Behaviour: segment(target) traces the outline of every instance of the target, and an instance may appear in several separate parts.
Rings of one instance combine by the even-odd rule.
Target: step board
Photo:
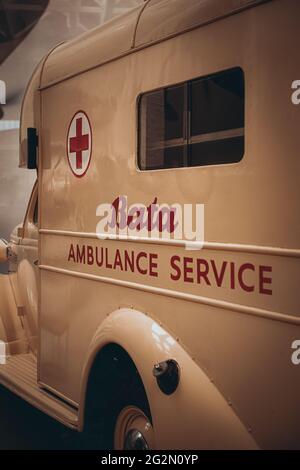
[[[37,362],[35,357],[31,354],[20,354],[7,357],[6,364],[0,364],[0,383],[14,393],[21,397],[29,403],[70,428],[75,429],[78,427],[78,410],[74,408],[52,394],[48,393],[45,389],[40,388],[37,383]]]

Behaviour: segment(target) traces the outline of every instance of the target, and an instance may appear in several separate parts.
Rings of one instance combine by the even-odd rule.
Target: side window
[[[244,76],[241,68],[235,68],[178,85],[147,93],[141,96],[139,103],[139,169],[146,170],[185,167],[218,164],[233,163],[241,160],[244,153]]]

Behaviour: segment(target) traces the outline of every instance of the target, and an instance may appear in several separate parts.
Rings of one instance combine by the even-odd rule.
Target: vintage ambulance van
[[[300,366],[294,356],[300,335],[299,264],[299,149],[300,107],[292,102],[293,84],[300,76],[300,55],[296,52],[300,20],[300,2],[296,0],[149,0],[131,12],[50,51],[35,71],[23,101],[20,137],[20,167],[37,170],[37,178],[23,223],[15,229],[8,244],[1,241],[1,261],[9,260],[9,273],[0,277],[0,335],[8,356],[0,368],[0,383],[67,426],[90,436],[90,447],[97,446],[105,435],[109,449],[215,449],[300,448]],[[176,210],[191,208],[185,226],[199,206],[204,214],[204,237],[177,236]],[[151,207],[157,208],[155,223]]]

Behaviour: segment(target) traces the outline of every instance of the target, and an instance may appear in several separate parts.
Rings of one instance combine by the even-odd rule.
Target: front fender
[[[89,349],[88,358],[84,366],[79,415],[80,430],[83,426],[84,412],[84,404],[89,373],[94,360],[98,352],[107,344],[116,343],[125,349],[135,363],[144,385],[147,395],[152,415],[156,444],[157,449],[257,449],[257,445],[253,438],[232,408],[213,383],[184,349],[165,329],[150,317],[138,311],[131,309],[123,308],[110,314],[102,323],[94,336]],[[164,395],[160,390],[152,373],[154,364],[169,359],[175,359],[180,367],[180,382],[176,391],[171,396]]]

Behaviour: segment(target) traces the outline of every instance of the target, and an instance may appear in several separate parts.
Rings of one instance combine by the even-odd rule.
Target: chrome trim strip
[[[234,311],[245,314],[252,315],[269,319],[297,325],[300,325],[300,317],[285,314],[278,312],[274,312],[263,309],[243,305],[196,295],[147,285],[101,276],[79,272],[46,265],[39,265],[40,270],[48,271],[80,278],[91,280],[124,287],[137,290],[187,301],[203,304],[213,307]]]
[[[183,240],[177,240],[162,238],[140,237],[116,235],[99,234],[99,236],[95,233],[69,231],[45,229],[40,229],[39,233],[43,235],[70,236],[71,237],[86,238],[100,240],[108,240],[124,242],[131,242],[152,244],[156,245],[179,246],[184,246],[188,245],[190,249],[199,249],[201,248],[209,250],[240,252],[245,253],[253,253],[278,256],[283,256],[300,258],[300,249],[294,249],[266,246],[262,246],[242,244],[215,242],[203,242]]]

